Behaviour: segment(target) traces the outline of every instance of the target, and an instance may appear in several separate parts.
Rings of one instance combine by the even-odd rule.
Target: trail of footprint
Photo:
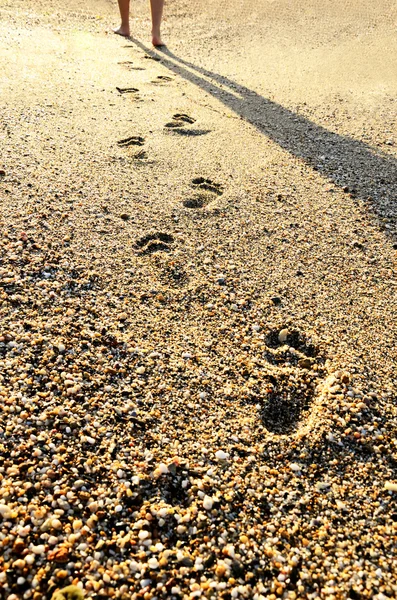
[[[174,240],[173,236],[170,234],[159,232],[154,232],[156,233],[149,234],[137,240],[135,245],[140,255],[146,255],[161,251],[170,252],[171,250],[170,244],[173,244]]]
[[[133,145],[143,146],[145,141],[143,137],[139,136],[131,136],[131,137],[120,140],[117,143],[119,147],[123,147],[124,148]]]
[[[205,190],[213,193],[219,196],[223,194],[223,189],[221,184],[216,183],[209,179],[201,177],[199,177],[192,180],[192,185],[197,189]]]

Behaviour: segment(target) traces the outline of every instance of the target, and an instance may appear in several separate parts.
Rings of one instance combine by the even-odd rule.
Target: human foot
[[[166,45],[162,42],[160,33],[152,33],[152,45],[156,47],[164,46]]]
[[[130,31],[129,27],[128,27],[121,25],[118,29],[114,29],[113,32],[118,35],[125,37],[130,37]]]

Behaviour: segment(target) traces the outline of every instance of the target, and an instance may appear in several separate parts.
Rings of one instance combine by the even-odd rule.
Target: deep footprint
[[[212,181],[212,180],[201,177],[199,177],[192,180],[192,185],[197,188],[211,192],[218,195],[223,195],[223,189],[221,185]]]
[[[123,147],[124,148],[133,145],[143,146],[145,141],[143,137],[139,136],[131,136],[133,137],[126,138],[118,141],[117,143],[119,147]]]
[[[324,358],[320,353],[319,349],[302,334],[293,329],[280,339],[280,330],[269,332],[266,340],[268,348],[263,356],[269,363],[269,370],[263,376],[266,391],[259,403],[261,417],[266,428],[274,433],[283,434],[291,433],[298,428],[300,424],[306,420],[310,413],[310,408],[314,398],[316,388],[324,374]]]
[[[170,245],[175,241],[172,235],[165,233],[157,232],[152,234],[149,234],[137,240],[136,245],[139,254],[146,255],[161,251],[165,252],[169,252],[171,250]]]

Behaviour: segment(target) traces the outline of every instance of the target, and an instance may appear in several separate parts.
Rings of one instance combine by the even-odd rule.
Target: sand
[[[110,1],[56,3],[0,0],[1,123],[0,206],[1,237],[0,424],[0,596],[9,600],[50,598],[55,591],[73,584],[88,598],[266,598],[392,598],[396,596],[396,328],[397,172],[395,3],[390,2],[229,2],[168,3],[163,31],[168,48],[152,50],[147,3],[135,2],[132,39],[114,36],[118,7]]]

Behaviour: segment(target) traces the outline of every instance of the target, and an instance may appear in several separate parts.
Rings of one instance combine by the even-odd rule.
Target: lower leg
[[[119,29],[115,30],[115,33],[126,36],[130,36],[129,17],[130,0],[118,0],[119,9],[121,18],[121,25]]]
[[[160,32],[162,16],[163,12],[164,0],[150,0],[152,21],[152,42],[154,46],[158,46],[163,45],[161,38],[161,34]]]

